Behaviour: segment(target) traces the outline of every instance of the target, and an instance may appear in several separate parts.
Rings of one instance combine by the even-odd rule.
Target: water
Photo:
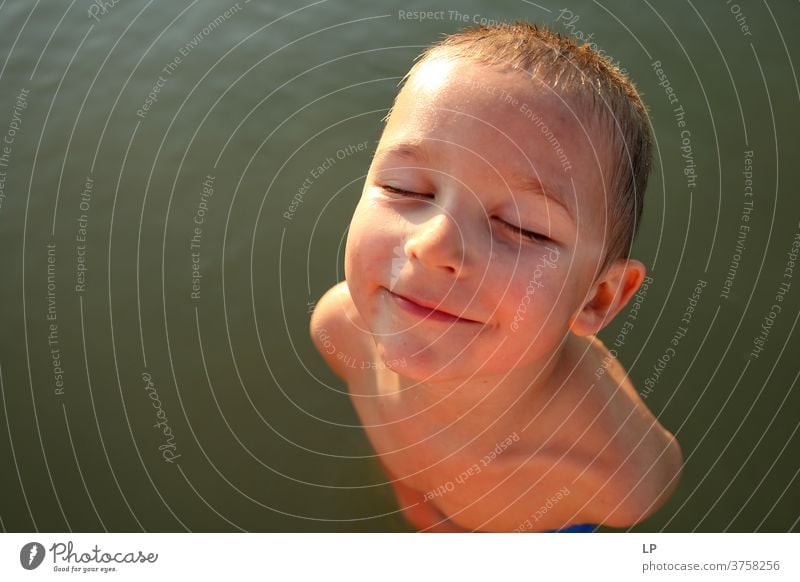
[[[89,2],[15,2],[0,7],[0,132],[12,140],[5,151],[0,212],[2,326],[0,353],[3,404],[0,520],[5,530],[154,531],[408,531],[341,384],[323,364],[307,334],[309,306],[342,276],[342,259],[347,226],[396,85],[420,50],[443,34],[482,19],[530,19],[595,42],[629,71],[646,98],[658,140],[657,164],[633,256],[648,264],[653,280],[618,354],[630,375],[664,425],[679,436],[687,461],[680,489],[663,510],[633,529],[644,531],[796,531],[798,511],[797,408],[797,283],[783,275],[798,226],[797,106],[800,95],[796,77],[798,8],[794,5],[699,5],[659,2],[634,8],[624,2],[563,4],[510,2],[500,8],[487,1],[394,4],[386,2],[148,2],[123,0],[105,9]],[[662,362],[699,279],[706,283],[686,331],[668,364]],[[746,221],[743,216],[746,162],[752,165],[753,208]],[[628,314],[628,308],[600,335],[611,348]],[[729,274],[742,224],[750,227],[733,278]],[[751,356],[766,316],[770,328],[762,352]],[[443,16],[421,21],[399,11],[435,10]],[[677,99],[671,104],[656,70],[662,68]],[[681,151],[687,129],[692,156]],[[783,309],[770,320],[771,304]]]

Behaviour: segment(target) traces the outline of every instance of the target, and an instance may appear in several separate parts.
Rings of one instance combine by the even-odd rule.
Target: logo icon
[[[20,552],[20,562],[23,568],[27,570],[32,570],[38,567],[44,559],[45,555],[45,549],[42,544],[35,542],[29,542],[23,546]]]
[[[391,263],[390,285],[388,289],[393,290],[400,276],[402,270],[408,261],[408,259],[405,255],[401,246],[398,245],[393,248],[393,257]]]

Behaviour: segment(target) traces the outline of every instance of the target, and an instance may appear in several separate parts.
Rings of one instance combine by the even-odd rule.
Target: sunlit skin
[[[511,531],[519,528],[557,489],[568,486],[572,492],[527,529],[538,531],[589,522],[621,527],[637,522],[660,506],[677,483],[681,454],[676,441],[645,408],[618,362],[599,381],[594,374],[608,352],[594,335],[614,318],[640,286],[646,272],[642,262],[620,258],[601,271],[610,232],[606,208],[611,165],[602,126],[591,122],[576,102],[526,74],[463,61],[439,59],[426,62],[400,91],[379,143],[348,232],[344,281],[323,297],[312,318],[312,337],[323,327],[346,353],[360,361],[403,362],[401,367],[365,371],[349,367],[321,349],[329,364],[346,382],[365,429],[392,481],[401,507],[414,526],[425,531]],[[479,472],[441,496],[425,495],[463,472],[512,433],[521,438]],[[553,136],[563,151],[555,151]]]

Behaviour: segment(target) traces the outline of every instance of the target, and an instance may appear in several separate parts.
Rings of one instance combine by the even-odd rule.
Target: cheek
[[[513,293],[509,291],[499,311],[501,328],[507,336],[509,356],[514,357],[523,351],[533,357],[538,357],[554,351],[569,328],[572,297],[566,277],[567,267],[557,266],[544,268],[538,261],[514,280]]]
[[[550,308],[555,306],[557,311],[559,305],[566,300],[565,282],[567,267],[560,262],[558,251],[536,251],[534,257],[525,257],[525,261],[495,261],[494,268],[486,275],[501,298],[498,302],[506,313],[519,311],[520,307],[546,315]]]
[[[346,245],[345,256],[345,274],[349,286],[354,287],[382,284],[391,266],[393,247],[397,246],[395,241],[396,237],[386,228],[376,228],[375,224],[381,224],[380,218],[375,216],[369,209],[358,208],[351,223]]]

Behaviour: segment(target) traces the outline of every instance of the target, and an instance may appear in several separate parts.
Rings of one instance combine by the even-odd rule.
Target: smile
[[[427,307],[410,298],[397,294],[387,290],[393,302],[405,311],[413,315],[427,319],[449,323],[457,322],[474,324],[480,322],[466,318],[460,317],[431,307]]]

